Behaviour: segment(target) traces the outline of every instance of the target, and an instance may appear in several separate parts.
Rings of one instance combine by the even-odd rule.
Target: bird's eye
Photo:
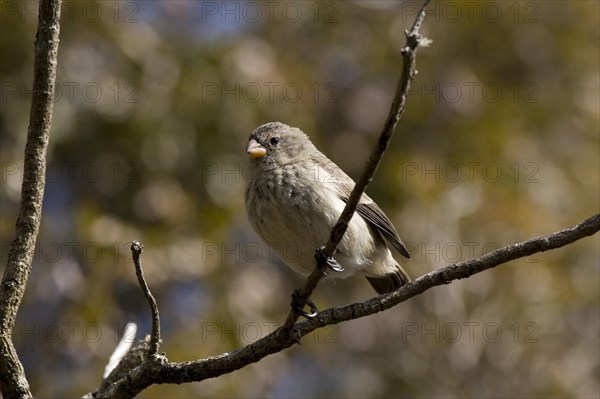
[[[270,139],[270,143],[273,145],[275,145],[279,143],[280,139],[279,137],[274,137]]]

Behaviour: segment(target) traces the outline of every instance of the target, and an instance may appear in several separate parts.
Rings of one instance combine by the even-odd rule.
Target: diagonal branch
[[[30,123],[28,129],[24,160],[24,172],[22,185],[20,209],[15,231],[16,236],[9,251],[7,265],[0,286],[0,390],[4,398],[32,397],[23,369],[11,340],[11,336],[17,312],[24,294],[26,284],[29,276],[42,214],[42,202],[45,184],[46,155],[52,119],[60,25],[60,0],[41,0],[39,4],[38,30],[36,35],[35,46],[33,88],[30,112]]]
[[[303,336],[317,328],[374,314],[391,308],[434,287],[449,284],[456,280],[463,279],[511,261],[565,246],[586,237],[596,234],[600,229],[600,214],[596,214],[577,225],[554,233],[504,247],[477,258],[444,267],[424,275],[395,292],[371,299],[361,303],[357,303],[338,308],[326,309],[319,318],[298,324],[299,333]]]
[[[421,35],[419,30],[425,17],[425,9],[431,0],[425,0],[417,15],[410,31],[406,31],[406,46],[402,49],[403,63],[403,69],[398,83],[393,101],[378,142],[372,151],[367,162],[362,175],[354,187],[342,213],[331,231],[329,239],[322,251],[318,250],[316,255],[317,265],[307,280],[305,285],[298,293],[296,299],[299,306],[305,305],[308,299],[320,281],[325,276],[324,272],[326,268],[325,261],[333,256],[347,229],[349,223],[365,190],[370,183],[392,138],[395,128],[405,109],[410,83],[416,75],[416,51],[419,46],[429,45],[429,40]],[[299,317],[295,309],[292,308],[285,322],[286,332],[291,333],[291,329]]]
[[[152,384],[172,383],[177,384],[201,381],[235,371],[260,360],[267,356],[281,351],[297,343],[300,338],[321,327],[368,316],[391,308],[434,287],[447,284],[459,279],[463,279],[513,260],[529,256],[533,254],[563,247],[581,239],[596,234],[600,229],[600,214],[596,214],[583,222],[565,230],[501,248],[478,258],[444,267],[427,274],[404,286],[395,292],[370,299],[366,301],[321,311],[316,318],[298,323],[295,327],[295,337],[281,333],[283,326],[266,336],[234,352],[195,361],[177,363],[169,362],[158,362],[142,364],[131,371],[126,378],[121,379],[109,388],[98,392],[96,397],[107,398],[122,398],[133,397]]]
[[[420,34],[419,30],[425,17],[425,10],[430,0],[425,0],[414,22],[410,32],[406,32],[406,46],[402,49],[403,67],[400,79],[398,83],[393,101],[378,142],[370,155],[362,175],[356,184],[350,195],[347,203],[338,221],[334,226],[324,251],[326,256],[333,256],[337,247],[341,241],[351,219],[356,210],[361,197],[370,183],[390,143],[397,124],[405,110],[407,95],[410,88],[410,84],[416,74],[416,51],[418,47],[428,44],[429,40],[425,38]]]

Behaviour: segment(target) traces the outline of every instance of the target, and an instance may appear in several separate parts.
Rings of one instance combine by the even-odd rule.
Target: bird
[[[246,150],[250,158],[247,172],[247,184],[245,192],[245,205],[249,222],[254,230],[290,268],[307,277],[315,267],[315,250],[326,243],[332,229],[342,212],[356,183],[332,161],[316,148],[308,136],[301,129],[278,122],[269,122],[258,127],[250,135]],[[363,195],[334,256],[340,267],[337,273],[328,274],[327,279],[331,276],[343,279],[355,275],[364,276],[378,295],[393,292],[412,280],[392,255],[389,245],[408,260],[410,255],[392,222],[375,202],[367,194]]]

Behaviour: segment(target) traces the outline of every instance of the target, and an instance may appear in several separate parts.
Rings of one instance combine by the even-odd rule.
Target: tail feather
[[[366,277],[366,278],[370,284],[378,294],[382,294],[394,292],[400,288],[404,285],[411,281],[411,280],[407,273],[398,265],[395,271],[380,277]]]

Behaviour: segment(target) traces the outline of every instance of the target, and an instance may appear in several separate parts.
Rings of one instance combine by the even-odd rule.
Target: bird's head
[[[246,151],[252,159],[251,163],[254,167],[264,170],[283,166],[295,162],[301,157],[310,156],[316,149],[306,134],[299,129],[279,122],[270,122],[260,126],[251,133]]]

